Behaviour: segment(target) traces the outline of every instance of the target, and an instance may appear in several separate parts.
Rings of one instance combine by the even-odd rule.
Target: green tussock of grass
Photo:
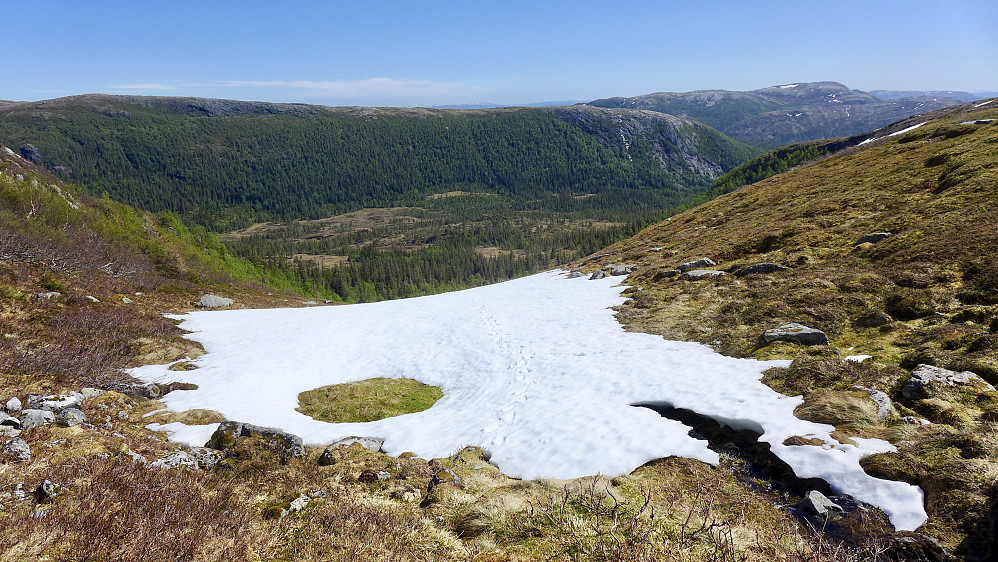
[[[326,386],[300,393],[298,411],[318,420],[335,423],[366,422],[426,410],[443,396],[441,389],[412,379],[374,378],[355,382]]]

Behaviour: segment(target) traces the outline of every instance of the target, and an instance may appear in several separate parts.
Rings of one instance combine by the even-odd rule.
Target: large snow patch
[[[628,472],[653,459],[674,455],[716,463],[719,456],[688,434],[689,427],[632,404],[655,401],[690,410],[731,425],[763,429],[762,440],[802,478],[822,477],[836,490],[885,509],[898,529],[914,529],[925,521],[921,489],[908,484],[872,478],[860,468],[859,459],[890,446],[875,440],[858,441],[860,447],[839,443],[830,436],[831,426],[802,421],[792,415],[801,398],[783,396],[759,382],[763,370],[788,363],[729,358],[699,344],[670,341],[654,335],[625,332],[608,308],[623,302],[617,277],[600,280],[567,279],[562,272],[551,272],[476,289],[405,300],[335,307],[194,312],[176,317],[207,350],[194,371],[172,372],[165,366],[146,366],[131,371],[138,378],[151,381],[183,379],[199,386],[197,391],[175,391],[163,398],[170,409],[206,408],[219,411],[230,419],[278,428],[300,435],[308,445],[324,445],[351,435],[381,437],[391,455],[409,451],[428,458],[448,455],[464,445],[477,445],[492,452],[492,460],[509,476],[570,478],[599,473],[614,475]],[[427,411],[367,423],[334,424],[317,421],[295,411],[298,393],[321,386],[374,377],[407,377],[443,388],[444,396]],[[167,425],[174,440],[201,446],[216,426]],[[784,446],[782,441],[794,435],[822,438],[826,446]]]

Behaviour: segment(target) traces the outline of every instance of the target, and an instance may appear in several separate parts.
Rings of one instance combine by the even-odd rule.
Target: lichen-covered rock
[[[463,487],[463,482],[459,475],[451,469],[444,467],[438,467],[430,481],[428,489],[431,491],[438,486],[445,484],[451,484],[458,487]]]
[[[808,327],[798,323],[788,323],[775,328],[770,329],[765,331],[763,335],[764,340],[768,343],[776,341],[785,341],[807,345],[828,345],[829,342],[827,336],[823,331],[813,328]]]
[[[56,416],[56,423],[61,426],[66,427],[71,427],[88,421],[87,417],[83,411],[74,407],[62,409]]]
[[[189,452],[182,450],[178,450],[171,454],[152,462],[149,466],[152,468],[163,469],[170,469],[183,467],[196,470],[200,468],[197,461]]]
[[[858,246],[865,243],[877,243],[890,237],[893,234],[889,232],[880,232],[876,233],[873,233],[862,236],[853,246]]]
[[[56,413],[66,408],[80,408],[85,400],[81,393],[72,392],[63,395],[56,395],[40,396],[30,395],[27,402],[27,408],[32,409],[47,410]]]
[[[234,304],[234,300],[229,298],[219,296],[212,294],[204,294],[196,304],[196,306],[204,308],[220,308]]]
[[[219,464],[224,457],[224,453],[218,450],[205,447],[191,447],[189,454],[196,461],[198,469],[205,470],[210,470]]]
[[[920,363],[912,372],[911,376],[903,385],[901,390],[903,398],[912,399],[921,399],[930,397],[936,391],[944,387],[950,387],[958,385],[978,385],[982,390],[995,391],[994,387],[975,373],[968,371],[958,372]]]
[[[27,442],[20,438],[15,438],[6,442],[0,449],[0,461],[6,462],[19,463],[31,461],[31,449]]]
[[[24,409],[20,415],[21,429],[26,431],[37,427],[50,424],[55,421],[55,416],[51,411],[35,409]]]
[[[696,281],[711,278],[721,277],[725,275],[725,271],[709,270],[688,270],[681,274],[682,279],[692,281]]]
[[[46,302],[57,298],[61,296],[61,293],[56,291],[51,291],[47,292],[38,293],[36,296],[37,301],[42,302]]]
[[[808,492],[802,500],[798,504],[798,508],[802,511],[806,513],[825,517],[832,513],[843,512],[842,508],[833,502],[823,494],[815,490]]]
[[[895,413],[892,402],[887,394],[881,391],[857,385],[852,387],[851,389],[865,391],[869,394],[870,398],[878,406],[878,419],[885,420]]]
[[[705,267],[712,267],[717,265],[716,262],[709,258],[705,257],[692,261],[683,263],[676,267],[681,273],[693,269]]]
[[[384,440],[380,438],[351,436],[337,441],[328,446],[324,451],[318,460],[318,464],[322,466],[328,466],[334,463],[333,451],[339,447],[348,447],[355,443],[359,443],[363,447],[368,450],[374,452],[381,452]]]
[[[775,272],[788,270],[787,267],[774,263],[766,262],[768,263],[762,263],[751,265],[739,271],[735,276],[742,277],[755,274],[766,274]]]
[[[292,458],[304,458],[306,454],[302,439],[298,436],[273,428],[263,427],[236,421],[229,420],[221,423],[205,446],[217,450],[224,451],[233,447],[239,438],[258,437],[278,453],[282,461],[286,461]]]

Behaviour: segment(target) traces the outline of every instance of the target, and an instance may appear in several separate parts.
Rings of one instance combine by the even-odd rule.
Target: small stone
[[[603,270],[599,270],[595,272],[588,278],[591,280],[597,280],[602,279],[606,277],[606,273]]]
[[[660,252],[664,249],[661,247],[653,247],[649,249],[652,252]]]
[[[391,474],[389,472],[385,471],[381,471],[377,472],[376,476],[379,481],[385,481],[390,479],[391,478]]]
[[[823,494],[815,490],[808,492],[802,500],[798,504],[798,508],[808,514],[822,516],[827,516],[832,513],[843,512],[842,508],[833,502]]]
[[[21,411],[22,407],[22,403],[19,398],[15,396],[11,398],[6,402],[5,407],[6,411],[11,414],[15,414]]]
[[[369,469],[364,469],[358,477],[358,481],[362,483],[371,483],[377,481],[379,481],[378,474],[376,471]]]
[[[87,422],[87,417],[84,412],[77,408],[65,408],[59,412],[56,418],[57,424],[64,427],[72,427],[79,424]]]
[[[7,462],[19,463],[31,461],[31,449],[27,442],[18,437],[6,442],[0,449],[0,460]]]
[[[711,259],[705,257],[699,259],[681,264],[676,268],[681,272],[685,272],[693,269],[705,267],[712,267],[717,265],[717,263]]]
[[[126,304],[130,304],[133,303],[133,300],[127,297],[123,297],[122,299],[122,303]]]
[[[36,297],[39,302],[46,302],[61,296],[61,292],[52,291],[48,292],[37,293]]]
[[[303,493],[299,497],[294,500],[290,502],[290,505],[287,512],[296,512],[300,511],[306,507],[310,500],[309,496]]]
[[[24,489],[24,483],[20,482],[15,485],[12,495],[16,501],[19,501],[25,499],[27,495]]]
[[[862,236],[853,246],[858,246],[865,243],[877,243],[890,237],[893,234],[889,232],[880,232],[876,233],[873,233]]]
[[[337,441],[328,446],[321,455],[318,462],[319,466],[328,466],[334,463],[333,451],[339,447],[348,447],[355,443],[359,443],[363,447],[368,450],[374,452],[381,452],[384,440],[380,438],[351,436]]]
[[[143,466],[148,465],[148,460],[142,455],[127,449],[126,449],[120,454],[126,457],[130,459],[130,460]]]
[[[903,416],[898,419],[899,423],[907,425],[921,425],[920,421],[917,417],[913,416]]]
[[[37,503],[48,503],[53,501],[58,496],[61,491],[61,486],[53,482],[48,479],[44,479],[35,489],[32,493]]]
[[[196,306],[204,308],[219,308],[231,305],[235,302],[232,299],[211,294],[204,294],[196,304]]]
[[[99,299],[93,296],[89,295],[88,294],[85,298],[91,302],[94,303],[99,303],[100,301]]]
[[[878,418],[882,420],[886,419],[895,413],[892,403],[888,395],[881,391],[857,385],[850,388],[854,390],[866,391],[869,395],[870,399],[878,406]]]
[[[129,416],[128,412],[124,410],[120,410],[117,414],[117,418],[120,420],[128,420]]]
[[[80,393],[84,401],[97,397],[105,393],[103,390],[88,387],[82,389]]]
[[[808,327],[798,323],[788,323],[775,328],[764,331],[763,339],[768,343],[776,341],[785,341],[807,345],[828,345],[829,343],[827,336],[823,331],[813,328]]]

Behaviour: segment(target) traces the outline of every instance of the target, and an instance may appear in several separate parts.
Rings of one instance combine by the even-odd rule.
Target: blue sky
[[[191,2],[6,0],[2,8],[0,99],[35,100],[84,93],[179,95],[343,105],[434,105],[491,102],[509,104],[708,89],[746,90],[792,82],[834,80],[856,89],[998,91],[998,3],[993,0],[930,2],[827,1],[651,2],[413,2],[357,1],[273,2],[245,1]]]

